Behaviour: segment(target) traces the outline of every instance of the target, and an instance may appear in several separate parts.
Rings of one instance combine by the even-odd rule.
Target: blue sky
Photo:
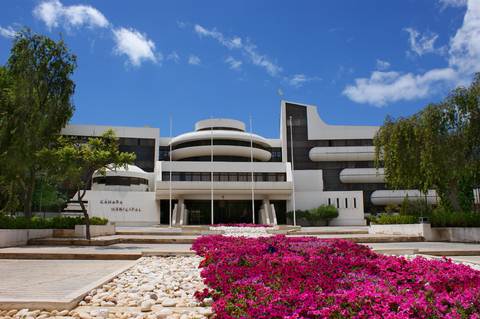
[[[332,124],[381,125],[386,115],[405,116],[414,113],[428,103],[441,100],[451,88],[467,83],[475,72],[480,70],[480,0],[382,0],[280,1],[120,1],[14,0],[2,1],[0,13],[0,64],[7,61],[14,31],[24,25],[58,40],[60,33],[78,58],[78,68],[74,76],[77,85],[74,101],[77,109],[71,123],[160,127],[162,136],[168,135],[169,115],[173,118],[175,134],[191,130],[195,121],[213,116],[235,118],[248,122],[249,115],[253,117],[254,131],[268,137],[278,137],[280,90],[284,99],[316,105],[322,118]]]

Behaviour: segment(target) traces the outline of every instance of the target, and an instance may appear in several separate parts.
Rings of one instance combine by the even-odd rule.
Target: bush
[[[62,216],[50,218],[43,218],[36,216],[31,218],[21,217],[13,217],[0,214],[0,229],[74,229],[76,225],[81,225],[85,224],[85,219],[82,217],[64,217]],[[90,217],[90,225],[105,225],[109,222],[107,219],[98,217]]]
[[[480,227],[480,213],[470,212],[453,212],[443,208],[438,208],[433,211],[431,218],[431,225],[434,227]]]
[[[328,221],[334,218],[338,217],[338,210],[335,206],[329,205],[322,205],[318,207],[310,210],[309,211],[309,216],[311,220],[315,221],[320,220],[326,220],[328,225]]]
[[[400,215],[407,215],[419,217],[421,216],[424,217],[428,217],[431,215],[432,211],[432,206],[427,204],[426,204],[425,200],[420,199],[418,200],[409,200],[407,196],[402,203],[401,207],[400,208]]]
[[[383,214],[376,217],[377,218],[371,220],[372,223],[377,224],[415,224],[419,223],[419,220],[417,216],[403,215],[389,215]]]

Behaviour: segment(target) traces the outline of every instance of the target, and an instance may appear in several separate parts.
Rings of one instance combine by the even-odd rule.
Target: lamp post
[[[169,119],[170,133],[169,152],[169,227],[172,227],[172,118],[171,115]]]
[[[250,115],[249,119],[250,129],[250,147],[251,163],[250,161],[251,169],[251,190],[252,210],[252,221],[254,225],[255,223],[255,213],[254,194],[254,176],[253,157],[253,129],[252,118]]]
[[[210,147],[211,167],[211,172],[210,176],[211,182],[211,223],[213,226],[214,222],[214,175],[213,168],[214,164],[213,141],[213,125],[211,124],[211,135]]]

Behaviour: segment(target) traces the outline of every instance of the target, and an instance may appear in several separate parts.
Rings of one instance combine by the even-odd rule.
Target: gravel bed
[[[143,257],[134,266],[101,287],[90,291],[79,304],[79,308],[73,310],[55,311],[50,312],[37,310],[31,312],[27,309],[17,310],[0,311],[0,318],[46,319],[51,318],[70,318],[93,319],[121,318],[156,319],[164,318],[171,319],[204,319],[212,316],[212,312],[210,307],[212,300],[207,300],[202,304],[196,301],[193,293],[203,290],[205,286],[200,276],[198,267],[201,257],[195,256],[176,256],[174,257]]]
[[[270,236],[272,235],[267,232],[267,227],[238,227],[224,226],[221,226],[217,227],[210,227],[210,230],[215,231],[222,231],[224,236],[233,236],[237,237],[241,236],[248,237],[263,237]]]

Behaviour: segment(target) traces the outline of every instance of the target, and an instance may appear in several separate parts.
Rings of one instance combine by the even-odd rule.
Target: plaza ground
[[[142,312],[142,303],[146,302],[144,295],[134,297],[143,290],[151,288],[131,287],[124,291],[117,287],[116,294],[124,297],[129,296],[138,299],[126,304],[117,301],[113,304],[106,301],[94,303],[85,301],[95,287],[110,287],[119,277],[135,278],[128,274],[139,264],[149,263],[150,258],[159,258],[153,264],[168,260],[174,263],[178,260],[177,268],[186,261],[190,265],[187,272],[170,270],[163,274],[159,268],[143,270],[151,278],[164,278],[161,276],[180,276],[165,281],[180,281],[192,274],[198,277],[198,269],[192,267],[191,258],[196,258],[191,250],[191,242],[205,231],[198,228],[178,229],[150,227],[118,227],[116,235],[95,238],[99,245],[82,245],[70,242],[64,246],[61,241],[52,239],[38,242],[34,245],[4,248],[0,249],[0,272],[2,276],[0,283],[0,309],[4,309],[0,317],[9,317],[5,309],[42,309],[57,310],[54,315],[60,314],[65,317],[90,318],[155,318],[205,318],[211,314],[208,305],[186,304],[179,303],[172,306],[168,300],[177,298],[171,294],[174,288],[164,286],[160,282],[155,289],[155,294],[158,300],[151,305],[149,310]],[[319,238],[343,238],[367,245],[379,253],[398,255],[419,255],[429,258],[447,256],[456,262],[465,263],[480,270],[480,244],[453,243],[447,242],[426,242],[411,236],[383,236],[369,234],[366,227],[305,227],[286,236],[313,236]],[[47,318],[53,313],[37,311],[32,318]],[[102,246],[102,241],[112,240],[120,242]],[[192,294],[182,294],[188,299]],[[181,290],[175,294],[182,295]]]

